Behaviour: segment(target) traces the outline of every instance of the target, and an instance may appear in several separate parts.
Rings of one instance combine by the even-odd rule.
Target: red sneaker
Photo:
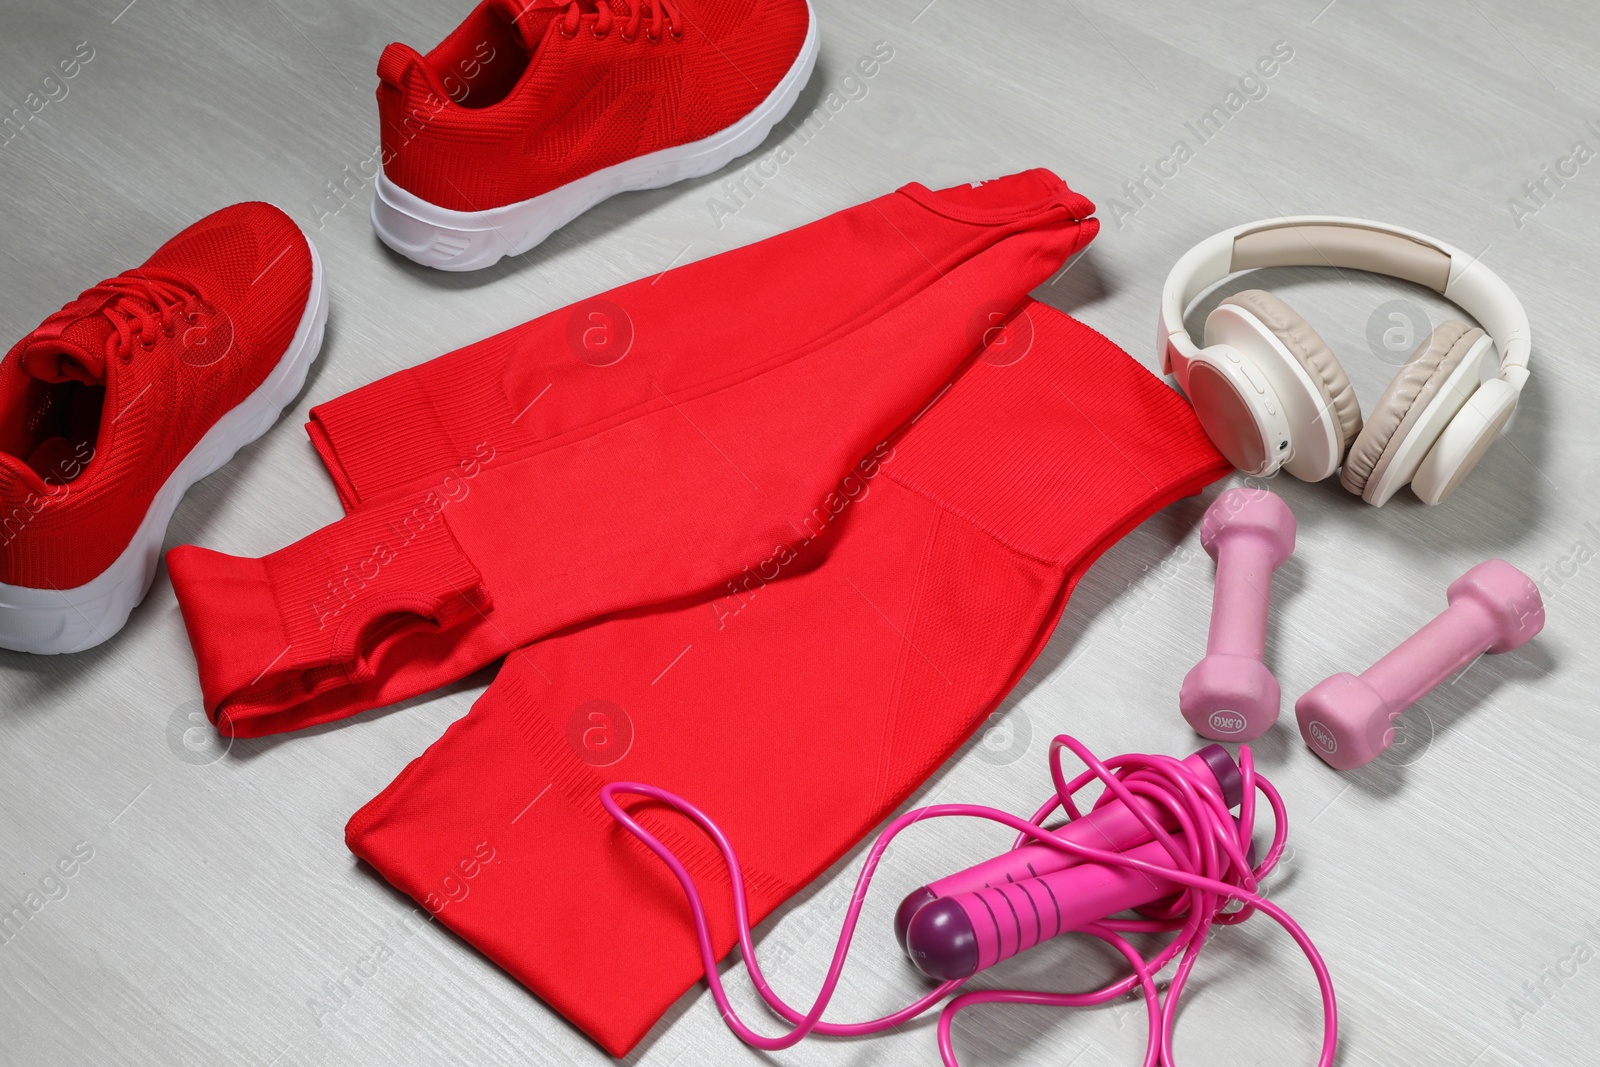
[[[815,63],[819,35],[808,0],[486,0],[427,57],[398,42],[387,46],[378,64],[382,167],[377,177],[372,213],[374,229],[388,246],[421,264],[449,270],[472,270],[527,250],[587,209],[620,191],[654,188],[713,172],[756,147],[794,104]]]
[[[287,215],[266,203],[245,203],[222,209],[168,240],[145,264],[88,289],[19,342],[0,363],[0,647],[39,653],[75,652],[97,645],[120,629],[153,580],[166,527],[184,492],[265,431],[299,391],[321,344],[327,305],[320,261],[310,242]]]

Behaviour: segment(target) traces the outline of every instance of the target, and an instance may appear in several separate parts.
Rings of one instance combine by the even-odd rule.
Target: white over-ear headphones
[[[1265,220],[1229,229],[1200,242],[1176,263],[1163,288],[1159,326],[1163,373],[1173,373],[1213,442],[1237,468],[1261,476],[1284,469],[1299,479],[1317,482],[1342,468],[1341,484],[1380,507],[1407,483],[1426,504],[1438,504],[1468,474],[1507,423],[1526,379],[1531,337],[1526,311],[1506,283],[1472,256],[1444,242],[1399,227],[1353,218],[1299,216]],[[1204,349],[1198,348],[1182,324],[1185,310],[1204,291],[1234,273],[1261,267],[1324,266],[1369,271],[1429,286],[1470,314],[1483,330],[1452,319],[1437,327],[1403,366],[1364,425],[1360,408],[1343,368],[1314,330],[1284,302],[1263,290],[1250,290],[1226,299],[1206,317]],[[1482,361],[1492,348],[1500,353],[1499,377],[1480,383]]]

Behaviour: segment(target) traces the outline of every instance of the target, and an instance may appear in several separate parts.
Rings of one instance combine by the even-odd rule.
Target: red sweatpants
[[[313,432],[353,513],[264,559],[245,559],[186,545],[168,553],[169,569],[197,660],[206,707],[221,730],[250,737],[310,725],[426,692],[559,629],[607,614],[710,590],[815,532],[828,516],[835,488],[857,461],[921,408],[970,355],[995,311],[1010,308],[1095,235],[1092,205],[1047,171],[1030,172],[936,193],[915,185],[778,237],[613,290],[319,407]]]
[[[830,521],[710,592],[623,613],[546,638],[512,655],[480,701],[347,826],[349,847],[611,1052],[623,1056],[701,975],[688,907],[667,868],[613,824],[598,802],[600,784],[620,778],[648,782],[685,795],[717,819],[739,851],[757,920],[837,861],[953,752],[1015,684],[1047,641],[1074,585],[1100,552],[1157,509],[1228,471],[1182,399],[1098,333],[1030,300],[986,350],[915,423],[868,453],[835,489]],[[720,954],[736,943],[726,871],[703,835],[675,813],[642,804],[643,821],[678,851],[703,888]],[[337,436],[323,442],[331,466],[345,461]]]

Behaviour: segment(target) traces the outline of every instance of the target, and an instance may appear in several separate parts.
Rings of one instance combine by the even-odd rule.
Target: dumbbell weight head
[[[1297,723],[1303,738],[1318,756],[1335,769],[1349,770],[1366,764],[1386,750],[1393,741],[1394,731],[1389,705],[1373,688],[1354,675],[1339,673],[1324,679],[1299,699],[1295,706]]]
[[[1523,645],[1541,630],[1546,619],[1542,598],[1535,584],[1527,575],[1503,560],[1491,559],[1472,568],[1450,585],[1446,597],[1451,604],[1471,598],[1495,619],[1495,640],[1485,651],[1492,654],[1515,650]]]
[[[1265,565],[1273,571],[1289,558],[1295,546],[1296,523],[1292,512],[1279,496],[1265,489],[1246,487],[1235,487],[1221,494],[1205,512],[1201,526],[1201,546],[1213,560],[1217,561],[1222,541],[1243,535],[1258,540],[1266,547]]]
[[[1261,660],[1242,655],[1208,654],[1187,673],[1180,689],[1179,700],[1181,713],[1198,734],[1211,739],[1245,742],[1257,738],[1276,721],[1282,703],[1279,682]]]

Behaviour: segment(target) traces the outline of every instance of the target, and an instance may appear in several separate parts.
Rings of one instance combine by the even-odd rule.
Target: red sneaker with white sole
[[[819,34],[808,0],[485,0],[426,57],[398,42],[385,48],[378,66],[382,161],[371,211],[375,230],[386,244],[419,263],[447,270],[472,270],[528,250],[588,208],[620,191],[658,187],[713,172],[758,146],[795,103],[815,64]]]
[[[265,431],[298,393],[322,340],[327,308],[324,278],[315,248],[290,218],[271,204],[245,203],[219,210],[174,236],[143,265],[88,289],[21,340],[0,363],[0,648],[40,653],[75,652],[97,645],[119,630],[153,581],[167,524],[185,491]]]

